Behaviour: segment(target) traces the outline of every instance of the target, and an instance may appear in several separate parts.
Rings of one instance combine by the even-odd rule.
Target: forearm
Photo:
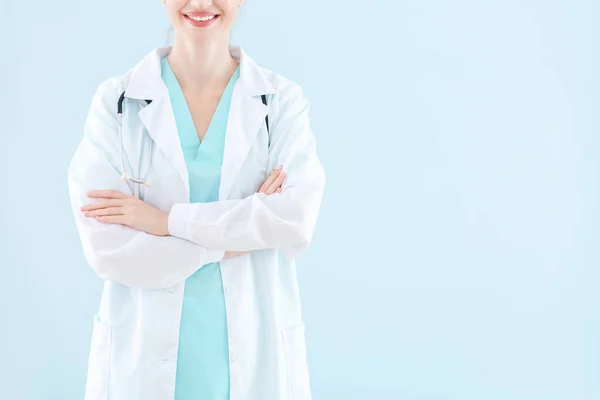
[[[150,289],[163,288],[172,286],[183,281],[206,263],[221,261],[225,251],[207,249],[190,242],[178,238],[153,236],[143,232],[138,232],[132,235],[128,233],[124,234],[122,226],[111,225],[103,232],[85,233],[81,234],[83,250],[89,264],[101,278],[129,286]],[[111,241],[108,237],[119,238]]]
[[[225,250],[209,249],[181,238],[154,236],[123,225],[101,223],[94,218],[86,217],[79,209],[91,201],[86,195],[91,189],[106,188],[128,192],[129,188],[120,178],[112,167],[98,150],[92,146],[89,140],[84,139],[75,154],[68,173],[68,184],[71,204],[84,254],[89,264],[101,278],[130,286],[144,288],[155,288],[168,287],[183,281],[204,264],[221,260]]]
[[[225,248],[230,250],[241,251],[275,248],[286,248],[303,246],[310,242],[315,222],[321,195],[319,190],[301,190],[289,187],[280,194],[268,196],[258,193],[241,200],[226,200],[208,203],[187,203],[175,204],[171,209],[169,215],[169,234],[186,239],[208,248]]]

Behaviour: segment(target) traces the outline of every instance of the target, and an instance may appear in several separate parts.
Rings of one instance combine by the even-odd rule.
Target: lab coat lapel
[[[262,103],[261,95],[275,93],[275,89],[262,68],[257,65],[245,52],[240,46],[230,46],[230,54],[237,59],[240,65],[240,76],[234,87],[226,132],[219,198],[221,200],[227,199],[244,162],[261,127],[268,112],[268,107]]]
[[[258,99],[248,93],[242,85],[236,85],[232,98],[226,132],[219,199],[227,199],[236,178],[239,173],[254,140],[261,127],[267,113],[267,107],[261,102],[260,97]]]
[[[154,101],[149,105],[141,110],[138,115],[148,132],[158,148],[175,169],[185,186],[188,197],[190,191],[188,173],[178,134],[173,112],[171,104],[166,95]]]
[[[161,70],[161,59],[171,51],[171,46],[155,48],[135,66],[127,86],[126,97],[135,98],[141,100],[152,100],[151,104],[143,108],[138,114],[141,121],[160,152],[162,152],[168,161],[174,168],[185,186],[189,198],[189,188],[188,173],[179,139],[175,120],[169,97],[168,90],[162,79]]]

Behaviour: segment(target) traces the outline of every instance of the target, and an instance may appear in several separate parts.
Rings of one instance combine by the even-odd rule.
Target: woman
[[[99,311],[95,314],[85,400],[306,400],[311,396],[294,259],[309,248],[319,210],[326,176],[316,154],[315,140],[309,125],[308,104],[299,85],[256,64],[240,47],[229,45],[231,29],[243,0],[170,0],[164,4],[174,29],[174,46],[155,49],[124,75],[103,81],[94,96],[86,121],[84,136],[69,167],[69,191],[85,258],[105,283]]]

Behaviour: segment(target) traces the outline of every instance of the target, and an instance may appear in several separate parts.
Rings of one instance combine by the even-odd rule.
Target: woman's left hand
[[[111,224],[121,224],[157,236],[168,236],[168,214],[149,205],[135,196],[131,196],[114,190],[97,190],[88,193],[88,197],[103,199],[105,200],[94,204],[88,204],[80,209],[86,217],[94,217],[100,222]]]

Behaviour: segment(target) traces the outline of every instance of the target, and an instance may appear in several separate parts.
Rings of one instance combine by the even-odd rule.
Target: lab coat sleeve
[[[163,288],[172,286],[183,281],[204,264],[219,261],[223,258],[225,251],[210,249],[180,238],[168,236],[160,237],[121,225],[100,223],[94,218],[84,216],[79,208],[92,201],[86,196],[90,190],[111,189],[132,195],[131,187],[120,176],[118,159],[119,155],[118,128],[116,120],[116,107],[119,94],[117,82],[109,80],[100,85],[94,96],[86,119],[83,137],[71,161],[68,172],[68,184],[71,204],[85,257],[90,265],[101,278],[134,287],[145,288]]]
[[[202,246],[242,251],[272,248],[279,248],[288,259],[295,258],[307,250],[311,242],[322,198],[325,182],[325,172],[317,156],[314,136],[309,123],[309,104],[300,86],[290,82],[290,87],[281,92],[279,110],[271,128],[271,141],[269,151],[269,166],[282,165],[287,175],[280,194],[266,195],[262,193],[256,193],[243,199],[233,199],[207,203],[177,203],[171,209],[169,215],[169,234],[192,241]]]

